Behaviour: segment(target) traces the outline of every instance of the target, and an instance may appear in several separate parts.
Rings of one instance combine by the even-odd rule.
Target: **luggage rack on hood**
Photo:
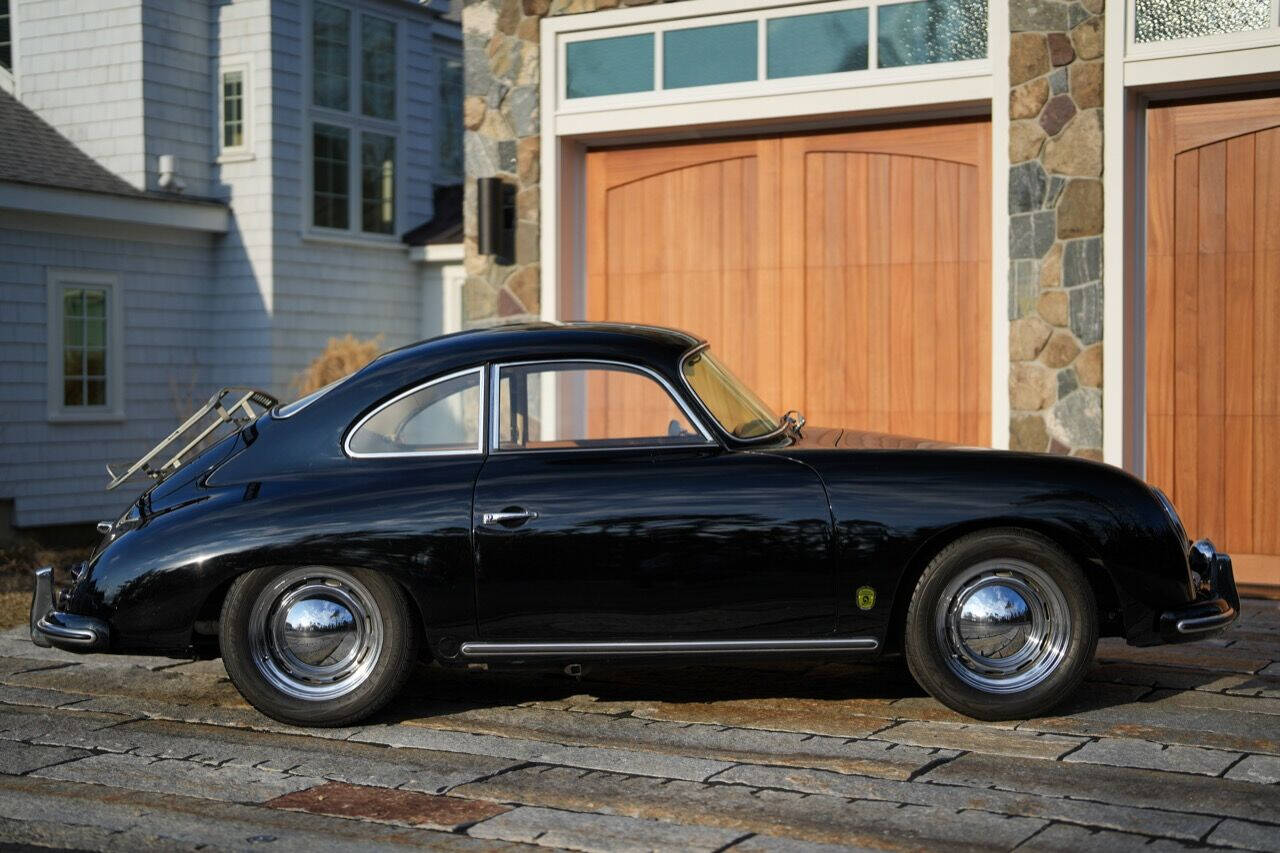
[[[229,423],[238,429],[256,420],[277,404],[278,400],[266,392],[249,388],[233,386],[222,388],[175,430],[121,474],[116,474],[109,463],[106,467],[110,481],[106,488],[111,491],[140,471],[160,482],[183,464],[183,458],[223,425]],[[168,460],[157,467],[152,467],[151,462],[209,415],[214,417]],[[222,405],[227,395],[239,395],[231,405]],[[253,405],[263,410],[255,413]]]

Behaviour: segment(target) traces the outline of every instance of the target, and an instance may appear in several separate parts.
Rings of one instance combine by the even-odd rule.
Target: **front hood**
[[[806,425],[792,447],[809,450],[833,449],[936,450],[957,449],[961,446],[941,441],[871,431],[810,426]]]

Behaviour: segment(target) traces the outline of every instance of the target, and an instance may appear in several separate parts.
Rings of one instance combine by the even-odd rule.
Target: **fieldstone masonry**
[[[1101,459],[1102,438],[1102,234],[1103,218],[1102,156],[1103,0],[1023,0],[1010,4],[1010,162],[1008,207],[1010,262],[1010,445],[1013,449],[1065,453]]]
[[[540,311],[540,171],[539,107],[540,57],[539,24],[542,17],[589,12],[625,6],[651,5],[662,0],[473,0],[463,10],[465,78],[464,124],[467,179],[464,200],[464,235],[467,278],[463,288],[463,319],[465,327],[537,317]],[[474,178],[498,176],[516,187],[516,230],[513,255],[506,264],[476,253],[477,218]]]

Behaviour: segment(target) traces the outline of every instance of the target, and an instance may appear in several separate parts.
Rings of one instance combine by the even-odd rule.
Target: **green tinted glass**
[[[758,28],[755,21],[675,30],[664,33],[663,87],[668,89],[747,81],[757,79]]]

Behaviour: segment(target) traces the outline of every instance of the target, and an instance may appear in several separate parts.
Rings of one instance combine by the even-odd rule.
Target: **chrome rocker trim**
[[[67,651],[84,652],[106,649],[109,645],[109,626],[102,620],[54,610],[52,567],[44,567],[35,571],[35,584],[30,613],[30,635],[33,643],[42,647],[56,647]]]
[[[773,653],[852,651],[873,651],[880,645],[875,638],[750,640],[577,642],[464,642],[461,647],[462,657],[518,658],[539,657],[601,657],[680,654]]]

